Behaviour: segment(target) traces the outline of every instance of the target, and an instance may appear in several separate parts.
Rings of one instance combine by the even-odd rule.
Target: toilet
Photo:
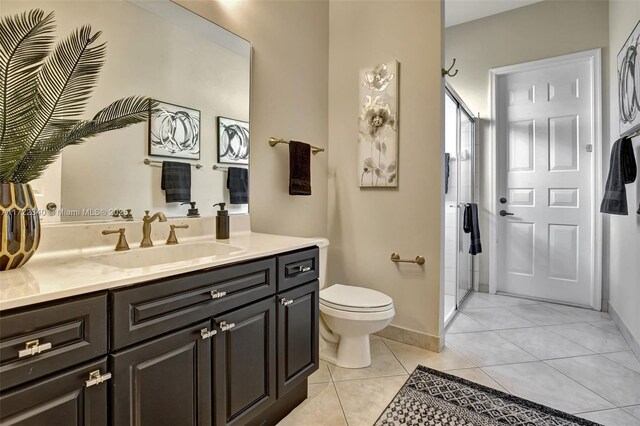
[[[324,239],[319,245],[320,251],[320,269],[319,273],[320,289],[319,297],[320,303],[320,357],[325,360],[341,367],[350,368],[363,368],[371,365],[370,342],[370,334],[378,332],[390,324],[395,314],[392,298],[381,292],[366,288],[348,285],[337,284],[327,287],[326,280],[328,240]]]

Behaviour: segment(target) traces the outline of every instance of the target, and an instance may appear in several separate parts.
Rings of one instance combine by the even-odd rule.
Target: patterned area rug
[[[395,397],[376,422],[376,426],[383,425],[435,425],[458,426],[512,425],[543,426],[597,426],[598,424],[518,397],[441,372],[419,365]]]

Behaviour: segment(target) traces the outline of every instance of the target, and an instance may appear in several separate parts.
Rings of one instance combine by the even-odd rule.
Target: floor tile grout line
[[[525,349],[520,346],[506,337],[501,335],[498,331],[506,331],[504,330],[497,330],[498,335],[524,351],[529,353],[533,356],[540,361],[541,361],[572,358],[582,356],[586,356],[597,355],[600,354],[577,343],[572,340],[553,332],[551,330],[547,330],[558,336],[567,340],[572,343],[573,343],[590,352],[589,354],[577,355],[564,357],[544,359],[538,357],[532,354]],[[540,326],[536,327],[530,327],[533,328],[541,328],[546,330],[545,326]]]
[[[386,342],[382,339],[381,340],[385,347],[387,347],[387,348],[397,361],[403,369],[407,374],[411,374],[406,368],[404,365],[396,355],[393,350],[393,349],[388,346]]]
[[[341,400],[339,393],[335,384],[335,382],[331,382],[332,385],[340,406],[344,420],[346,426],[349,426],[349,424],[344,407]]]
[[[580,386],[593,393],[616,408],[620,408],[619,406],[597,392],[596,391],[589,388],[585,385],[576,380],[569,376],[567,374],[544,361],[541,362],[543,362],[548,366],[576,383]],[[573,357],[576,358],[578,357]],[[602,411],[604,410],[599,410]]]
[[[576,344],[588,350],[590,350],[596,354],[600,353],[591,349],[590,349],[569,337],[561,335],[561,334],[549,328],[550,327],[555,327],[553,326],[544,326],[544,328],[553,333],[559,336],[571,341]],[[625,351],[624,349],[622,350],[618,350],[610,352],[603,352],[605,353],[609,353],[616,352]],[[628,349],[625,350],[630,350],[630,348],[625,339],[625,343],[627,344]],[[586,322],[581,322],[583,323],[578,323],[576,324],[580,324],[584,323],[585,324],[591,325],[590,324]],[[612,334],[614,333],[610,333],[608,334]]]

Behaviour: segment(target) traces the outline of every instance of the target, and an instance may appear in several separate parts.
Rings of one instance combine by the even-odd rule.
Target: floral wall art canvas
[[[360,187],[397,187],[398,159],[398,62],[394,60],[361,70],[360,75],[360,104],[359,127],[358,156],[358,178]]]

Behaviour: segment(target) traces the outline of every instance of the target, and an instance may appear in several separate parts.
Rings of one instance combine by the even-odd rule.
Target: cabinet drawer
[[[319,269],[319,249],[316,247],[309,249],[305,249],[301,251],[278,256],[278,291],[283,291],[314,280],[318,279]]]
[[[37,308],[15,313],[9,313],[0,317],[0,389],[3,390],[107,353],[107,295],[103,294],[98,296]]]
[[[107,362],[105,358],[86,364],[60,374],[48,377],[4,393],[0,397],[0,425],[55,425],[108,426],[108,380],[90,386],[86,386],[91,372],[98,371],[102,374],[107,373]]]
[[[119,349],[134,343],[172,331],[195,322],[274,294],[276,289],[276,267],[274,258],[261,260],[203,272],[198,272],[160,281],[147,283],[137,287],[112,292],[112,349]]]

